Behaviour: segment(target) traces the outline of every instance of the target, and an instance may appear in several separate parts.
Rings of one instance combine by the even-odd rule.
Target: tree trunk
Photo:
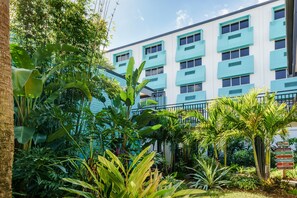
[[[217,163],[219,163],[219,161],[217,149],[216,144],[213,144],[214,153],[214,157]]]
[[[0,160],[0,197],[7,198],[12,197],[12,189],[11,185],[12,177],[12,169],[14,149],[14,133],[13,110],[13,101],[12,82],[11,78],[12,74],[11,69],[10,53],[9,44],[9,0],[0,0],[0,64]]]
[[[263,179],[261,174],[258,162],[258,157],[256,149],[255,140],[256,139],[252,139],[251,142],[252,142],[253,152],[256,169],[256,172],[258,176],[258,177],[261,181]]]
[[[257,157],[259,168],[260,173],[263,179],[264,177],[265,179],[265,146],[263,140],[260,136],[257,136],[254,141],[255,141],[255,145],[256,149]]]
[[[224,165],[226,168],[227,164],[227,142],[226,140],[224,147]]]
[[[271,144],[269,140],[266,144],[265,149],[265,180],[269,179],[270,177],[271,160],[271,155],[270,146]]]

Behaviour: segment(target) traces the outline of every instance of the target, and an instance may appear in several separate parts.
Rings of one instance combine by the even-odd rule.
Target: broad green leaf
[[[35,67],[30,57],[26,51],[26,50],[16,44],[11,44],[10,46],[10,50],[12,61],[14,66],[18,68],[31,69],[35,69]]]
[[[124,102],[126,101],[127,97],[127,96],[126,92],[125,92],[121,90],[120,95],[121,100]]]
[[[29,98],[37,98],[41,96],[43,89],[43,85],[42,80],[38,78],[39,74],[40,73],[36,70],[34,70],[25,85],[25,96]]]
[[[132,56],[129,60],[127,68],[126,76],[130,76],[130,78],[129,82],[126,82],[130,84],[127,84],[127,86],[131,86],[132,85],[131,82],[132,84],[132,79],[131,79],[133,74],[134,66],[135,62],[133,57]]]
[[[84,188],[86,188],[92,190],[96,192],[98,192],[98,190],[92,185],[83,181],[77,180],[79,179],[64,178],[62,180],[70,183],[76,185],[80,186]]]
[[[13,91],[16,96],[21,96],[25,95],[24,88],[25,85],[29,79],[33,71],[33,70],[26,69],[20,68],[12,67],[12,75]]]
[[[64,128],[61,128],[55,132],[49,135],[48,136],[46,140],[46,142],[52,142],[58,139],[63,137],[67,132],[66,130],[70,131],[69,130],[73,127],[71,126],[66,126],[64,130]]]
[[[135,93],[136,91],[136,94],[139,94],[141,91],[150,81],[149,79],[147,79],[143,80],[140,84],[137,85]]]
[[[142,157],[146,154],[150,147],[148,147],[144,149],[140,152],[141,153],[137,155],[135,159],[133,159],[132,164],[131,164],[129,169],[128,172],[130,172]]]
[[[163,126],[160,124],[156,124],[158,125],[150,126],[146,127],[140,130],[139,133],[140,136],[145,136],[152,132],[157,130]]]
[[[95,195],[91,193],[78,190],[69,188],[60,187],[59,189],[62,190],[78,195],[82,196],[86,198],[96,198],[96,197]]]
[[[88,87],[85,83],[78,81],[76,82],[72,82],[65,85],[64,88],[67,89],[75,88],[78,89],[83,92],[90,102],[91,100],[92,102],[92,96],[90,91]]]
[[[156,105],[159,103],[155,100],[151,99],[146,99],[145,101],[141,101],[140,103],[140,107],[144,107],[152,105]]]
[[[16,138],[18,142],[22,144],[26,144],[28,141],[32,139],[35,132],[35,130],[36,129],[22,126],[16,126],[14,129],[15,138]]]
[[[135,101],[135,89],[134,91],[133,87],[128,87],[127,90],[127,99],[128,99],[131,101],[128,101],[130,103],[127,103],[127,100],[126,99],[126,104],[127,106],[131,106],[134,105]]]

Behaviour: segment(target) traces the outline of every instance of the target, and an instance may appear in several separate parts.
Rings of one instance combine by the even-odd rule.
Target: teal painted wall
[[[249,74],[253,74],[254,72],[254,57],[252,54],[251,56],[247,56],[229,60],[223,61],[218,63],[218,79],[226,78],[234,76],[239,76]]]
[[[218,93],[219,97],[227,96],[230,97],[242,95],[248,92],[253,88],[254,88],[254,84],[248,84],[244,85],[234,86],[227,87],[223,87],[219,89]]]
[[[291,90],[293,89],[297,89],[297,77],[290,77],[292,78],[280,79],[272,81],[271,82],[271,88],[270,88],[272,92],[283,91]]]
[[[144,55],[143,60],[144,61],[146,61],[145,68],[146,69],[152,68],[160,66],[162,66],[166,65],[166,52],[165,50],[163,51],[157,52],[152,54]]]
[[[276,50],[270,52],[270,70],[272,70],[283,69],[287,67],[287,51],[285,47],[284,49],[280,49]]]
[[[192,59],[200,57],[205,56],[205,42],[204,40],[200,40],[200,41],[184,45],[180,46],[178,45],[177,47],[175,59],[176,59],[176,62],[180,62],[186,60]]]
[[[217,52],[221,52],[230,50],[247,46],[253,45],[254,41],[253,31],[253,27],[249,27],[249,28],[242,29],[237,31],[231,32],[224,34],[218,36]]]
[[[201,101],[206,100],[206,91],[197,91],[199,92],[195,92],[179,94],[177,95],[177,99],[176,103],[182,103],[194,101]]]
[[[113,63],[115,67],[115,72],[119,73],[120,74],[125,74],[126,72],[129,60],[129,59],[124,61],[116,62],[116,56],[127,53],[129,53],[129,56],[132,57],[132,50],[128,50],[121,52],[113,55]]]
[[[281,18],[283,19],[278,19],[270,22],[270,26],[269,35],[270,40],[275,40],[283,38],[286,36],[286,25],[285,18]]]
[[[153,89],[165,89],[167,86],[167,75],[168,74],[165,73],[161,74],[145,77],[145,79],[149,79],[150,81],[147,86]]]
[[[191,68],[184,69],[177,71],[176,80],[176,85],[178,86],[188,84],[196,83],[201,82],[205,82],[206,80],[206,70],[205,65],[201,65],[203,66],[198,66]]]

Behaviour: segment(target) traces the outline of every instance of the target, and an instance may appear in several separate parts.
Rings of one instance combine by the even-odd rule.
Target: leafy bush
[[[296,181],[297,177],[297,167],[293,168],[295,169],[290,170],[286,170],[286,177],[289,179],[295,179]],[[282,170],[274,169],[272,169],[271,174],[271,178],[282,178]]]
[[[288,182],[282,181],[283,180],[279,177],[274,177],[276,178],[271,178],[267,180],[262,182],[262,184],[263,190],[269,192],[282,189],[286,191],[292,190],[293,188],[294,187],[290,186]]]
[[[232,186],[240,189],[247,190],[254,190],[258,188],[259,182],[256,178],[248,176],[242,175],[236,175],[231,178],[232,184]]]
[[[204,190],[215,189],[223,189],[220,187],[226,186],[231,182],[225,178],[230,170],[230,168],[226,167],[224,167],[220,168],[218,164],[216,164],[213,159],[210,163],[205,160],[201,159],[197,159],[198,166],[197,169],[189,168],[190,169],[196,172],[194,173],[196,174],[189,174],[193,177],[194,181],[190,182],[190,187],[199,188]]]
[[[13,169],[13,189],[14,193],[18,193],[26,195],[26,197],[61,197],[61,192],[58,188],[63,185],[62,178],[67,176],[67,172],[65,168],[61,165],[61,161],[60,161],[52,150],[48,148],[33,148],[29,151],[25,151],[21,150],[15,154],[15,159]]]
[[[254,160],[252,150],[238,150],[240,151],[236,151],[232,156],[233,156],[233,162],[239,165],[244,166],[250,166],[254,165]]]
[[[114,198],[121,197],[125,198],[157,197],[179,197],[204,193],[204,191],[191,189],[177,191],[177,189],[182,183],[182,181],[175,184],[162,179],[162,175],[156,168],[153,172],[151,168],[154,162],[153,160],[155,153],[153,152],[145,156],[145,155],[149,148],[146,148],[137,156],[129,164],[127,168],[125,168],[120,159],[107,149],[106,154],[110,160],[102,156],[98,156],[98,161],[92,169],[85,161],[83,163],[91,177],[91,181],[81,181],[76,179],[64,178],[63,180],[72,184],[79,188],[68,188],[62,187],[61,189],[70,193],[82,196],[86,198],[101,197],[107,197]]]

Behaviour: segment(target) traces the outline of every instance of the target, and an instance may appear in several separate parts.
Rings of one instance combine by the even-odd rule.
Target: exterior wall
[[[286,68],[287,65],[285,57],[278,58],[275,56],[285,56],[285,48],[279,52],[274,52],[274,40],[284,37],[285,22],[283,18],[276,22],[273,17],[273,13],[274,9],[284,5],[284,0],[277,0],[255,6],[250,9],[243,9],[243,11],[231,14],[184,28],[178,31],[174,31],[170,33],[144,40],[144,41],[118,48],[107,52],[106,56],[112,61],[114,60],[114,55],[130,50],[138,67],[143,60],[148,60],[148,67],[164,66],[164,73],[158,81],[151,83],[151,88],[164,88],[166,95],[166,100],[167,104],[174,104],[180,102],[187,102],[180,92],[180,86],[192,82],[202,82],[202,91],[193,93],[195,100],[213,99],[222,96],[231,96],[243,94],[249,91],[252,87],[263,88],[273,91],[280,91],[283,87],[278,85],[278,82],[288,81],[296,83],[291,83],[289,88],[283,90],[297,89],[297,79],[287,79],[275,80],[275,69]],[[193,79],[189,78],[182,73],[187,70],[180,70],[179,60],[187,60],[193,56],[202,58],[202,66],[192,68],[196,72],[202,72]],[[249,27],[233,32],[221,35],[220,25],[237,20],[242,19],[249,18]],[[250,84],[222,88],[222,78],[233,77],[250,73]],[[249,56],[226,61],[222,61],[222,53],[223,51],[249,46]],[[155,43],[162,43],[164,49],[162,52],[158,52],[157,63],[153,63],[144,56],[144,51],[143,47]],[[195,32],[201,32],[201,41],[183,46],[179,46],[178,39],[179,36],[189,34]],[[185,47],[193,48],[193,51],[185,51]],[[143,72],[140,78],[145,78],[145,72]],[[237,66],[230,68],[230,63]],[[276,87],[274,90],[270,87]],[[155,78],[151,76],[148,78]]]

